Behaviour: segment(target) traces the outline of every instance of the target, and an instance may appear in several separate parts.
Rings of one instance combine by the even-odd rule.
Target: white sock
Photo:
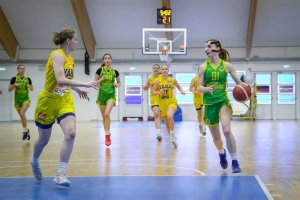
[[[160,135],[161,133],[161,129],[156,129],[157,133],[157,135]]]
[[[199,126],[202,126],[202,124],[203,123],[199,122]]]
[[[233,160],[237,160],[237,153],[230,153],[231,159]]]
[[[39,158],[32,157],[31,162],[34,164],[38,164],[39,162]]]
[[[23,132],[27,132],[28,130],[28,128],[23,128]]]
[[[170,135],[173,135],[174,134],[174,130],[170,130]]]
[[[217,151],[219,151],[219,154],[224,154],[225,152],[225,150],[223,148]]]
[[[64,162],[60,162],[58,172],[61,172],[65,173],[67,168],[68,163]]]

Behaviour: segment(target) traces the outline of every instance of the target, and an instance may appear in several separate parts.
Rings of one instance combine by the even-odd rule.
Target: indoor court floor
[[[0,145],[0,186],[1,190],[0,199],[108,199],[129,199],[134,200],[141,199],[145,200],[152,199],[244,199],[285,199],[289,200],[300,199],[300,139],[298,135],[300,128],[300,121],[292,120],[232,120],[232,129],[237,142],[239,160],[243,173],[233,174],[229,165],[228,169],[224,170],[220,168],[218,155],[209,132],[206,137],[200,136],[196,121],[175,122],[175,132],[179,146],[175,150],[171,144],[163,123],[163,140],[157,143],[154,122],[143,121],[112,122],[112,144],[109,148],[104,145],[104,133],[101,121],[83,122],[77,122],[77,134],[74,149],[69,163],[68,174],[71,184],[71,188],[63,188],[52,184],[52,179],[56,172],[58,166],[59,152],[62,142],[63,136],[59,126],[54,124],[52,136],[41,157],[41,165],[45,178],[40,182],[36,182],[32,177],[30,162],[34,142],[38,136],[36,127],[33,122],[29,122],[31,141],[21,141],[21,126],[19,122],[0,122]],[[230,155],[227,160],[231,162]]]

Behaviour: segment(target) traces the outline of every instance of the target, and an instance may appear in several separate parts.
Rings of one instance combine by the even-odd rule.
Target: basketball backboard
[[[143,54],[148,55],[159,55],[163,54],[174,55],[184,55],[187,53],[186,34],[186,29],[184,28],[143,28],[143,45]]]

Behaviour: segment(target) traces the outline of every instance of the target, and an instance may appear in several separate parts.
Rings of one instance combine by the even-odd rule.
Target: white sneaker
[[[170,138],[174,148],[177,148],[178,145],[176,139],[175,134],[171,134],[173,135],[170,135]]]
[[[55,177],[54,176],[53,182],[58,185],[68,187],[70,186],[70,180],[69,182],[68,178],[65,173],[61,172],[58,172]]]
[[[161,134],[157,134],[156,140],[157,139],[159,141],[163,140],[162,139],[162,138]]]
[[[199,130],[202,136],[205,136],[206,134],[206,127],[203,125],[199,125]]]
[[[31,162],[33,177],[34,175],[35,179],[39,181],[42,180],[42,171],[39,165],[39,163],[34,164]]]

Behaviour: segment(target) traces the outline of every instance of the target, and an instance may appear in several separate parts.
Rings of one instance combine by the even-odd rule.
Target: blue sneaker
[[[232,171],[233,173],[237,173],[241,172],[241,169],[237,160],[232,160]]]
[[[228,164],[226,156],[226,151],[224,148],[224,154],[219,154],[220,158],[220,164],[223,169],[226,169],[228,166]]]

